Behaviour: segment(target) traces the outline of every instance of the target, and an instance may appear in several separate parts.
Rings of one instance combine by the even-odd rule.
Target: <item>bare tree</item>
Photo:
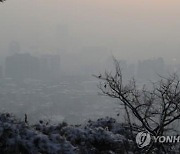
[[[133,78],[126,84],[124,84],[120,64],[115,58],[114,60],[115,72],[107,72],[107,71],[103,74],[96,76],[100,81],[98,86],[102,93],[105,95],[119,100],[120,105],[124,106],[128,119],[128,124],[133,132],[136,128],[139,131],[146,131],[150,133],[154,136],[159,136],[166,135],[164,134],[173,130],[171,127],[174,122],[180,119],[180,81],[177,74],[171,75],[167,78],[161,77],[159,81],[152,84],[151,88],[147,88],[144,84],[141,88],[137,86],[136,82]],[[153,150],[157,145],[151,144],[146,151],[147,153]],[[166,151],[163,145],[158,145],[158,146],[162,150],[166,153]],[[135,118],[137,122],[133,121],[136,125],[132,124],[132,118]]]

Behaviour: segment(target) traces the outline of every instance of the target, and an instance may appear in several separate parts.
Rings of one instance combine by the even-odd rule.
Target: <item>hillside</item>
[[[59,124],[53,125],[43,121],[39,121],[39,123],[31,126],[24,122],[16,119],[12,114],[4,113],[0,115],[0,153],[3,154],[65,154],[121,154],[133,151],[133,143],[130,139],[130,134],[126,128],[124,124],[118,123],[115,119],[107,117],[102,119],[98,119],[97,121],[93,121],[89,120],[86,124],[82,125],[69,125],[64,122]]]

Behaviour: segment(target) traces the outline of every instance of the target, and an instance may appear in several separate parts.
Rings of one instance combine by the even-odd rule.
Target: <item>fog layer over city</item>
[[[1,21],[0,36],[0,98],[1,112],[11,112],[23,119],[26,113],[29,119],[32,123],[40,119],[50,119],[56,121],[66,120],[72,123],[80,123],[90,118],[95,118],[107,116],[116,117],[118,106],[116,101],[100,95],[97,87],[98,81],[93,76],[94,74],[98,75],[113,68],[113,57],[116,57],[121,62],[124,79],[126,81],[133,77],[137,78],[137,83],[141,86],[145,83],[157,80],[159,75],[166,75],[170,73],[178,72],[180,68],[179,62],[180,58],[179,49],[180,34],[179,30],[180,22],[177,17],[180,13],[179,7],[180,2],[176,0],[172,2],[159,0],[158,2],[154,0],[150,1],[136,0],[136,3],[129,0],[124,1],[114,0],[110,1],[96,0],[53,0],[49,1],[45,0],[10,0],[0,6],[0,19]]]

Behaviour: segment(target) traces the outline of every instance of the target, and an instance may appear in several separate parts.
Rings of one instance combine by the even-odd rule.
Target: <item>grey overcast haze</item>
[[[113,64],[113,56],[121,62],[124,77],[127,82],[132,76],[136,78],[139,86],[151,80],[157,80],[158,74],[163,75],[176,72],[180,74],[180,22],[179,18],[180,14],[180,0],[79,0],[7,0],[0,4],[0,99],[1,111],[13,113],[22,117],[26,112],[32,122],[47,116],[51,119],[64,119],[74,123],[78,122],[80,123],[89,118],[116,115],[114,111],[117,104],[106,97],[98,96],[97,79],[92,76],[95,74],[102,74],[106,69],[111,71]]]
[[[180,52],[180,22],[179,18],[180,12],[180,1],[176,0],[113,0],[109,1],[105,0],[9,0],[0,5],[0,53],[5,56],[9,50],[9,44],[14,41],[18,42],[21,48],[21,52],[39,53],[57,53],[64,56],[77,54],[86,60],[77,62],[81,65],[88,59],[87,62],[93,62],[107,57],[113,55],[124,60],[135,61],[142,59],[161,57],[170,63],[175,57],[179,62],[180,58],[179,50]],[[89,50],[86,48],[100,48],[99,52]],[[97,59],[93,58],[98,55]]]

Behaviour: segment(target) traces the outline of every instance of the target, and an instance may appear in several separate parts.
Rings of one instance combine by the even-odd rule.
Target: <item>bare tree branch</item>
[[[99,78],[100,82],[98,86],[102,93],[107,96],[118,99],[121,105],[125,107],[125,111],[128,117],[128,123],[132,129],[133,125],[130,118],[135,117],[138,122],[136,126],[140,123],[142,125],[138,128],[142,128],[147,131],[156,136],[161,135],[168,131],[170,131],[173,129],[168,129],[171,124],[179,119],[180,119],[180,80],[176,74],[171,75],[167,78],[161,77],[160,81],[151,84],[153,85],[151,90],[147,90],[145,85],[143,88],[139,88],[136,84],[135,79],[130,80],[128,83],[124,84],[120,65],[119,61],[114,58],[114,62],[115,70],[114,72],[107,72],[94,77]]]

